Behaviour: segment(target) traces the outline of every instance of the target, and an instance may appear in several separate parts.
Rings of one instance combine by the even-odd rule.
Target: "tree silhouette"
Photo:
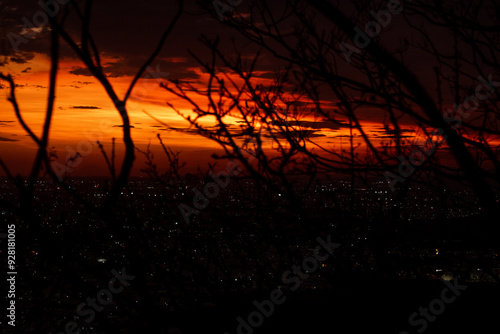
[[[496,60],[498,48],[494,42],[498,37],[496,26],[497,18],[487,14],[498,10],[498,5],[492,1],[459,5],[451,2],[430,5],[422,1],[413,1],[409,3],[390,2],[392,6],[383,1],[372,1],[367,8],[362,0],[343,6],[323,1],[287,1],[285,6],[278,12],[271,3],[255,1],[240,13],[238,9],[226,14],[223,23],[285,65],[296,77],[295,84],[315,105],[313,113],[317,116],[338,124],[348,123],[354,134],[361,136],[368,151],[363,157],[352,150],[346,154],[341,150],[323,147],[311,140],[323,152],[314,155],[316,167],[333,172],[358,170],[379,177],[381,173],[404,194],[409,181],[429,183],[427,179],[466,181],[479,199],[486,218],[493,219],[498,208],[495,196],[498,185],[498,151],[488,143],[498,138],[498,84],[493,75],[498,68]],[[367,133],[367,127],[360,120],[367,108],[381,116],[381,124],[389,141],[379,147]],[[413,51],[421,53],[430,64],[423,75],[410,65]],[[411,123],[423,139],[421,144],[406,137],[403,123]],[[414,37],[399,36],[400,41],[386,42],[383,34],[394,34],[391,24]],[[337,102],[337,108],[329,111],[321,100],[326,95]],[[451,167],[441,160],[449,149],[458,167]],[[361,31],[367,21],[379,27],[375,32]],[[429,32],[433,29],[446,36],[444,40],[454,46],[442,48],[443,38]],[[425,153],[414,154],[416,162],[412,165],[408,156],[420,148]],[[200,1],[210,11],[215,10],[208,2]]]
[[[102,55],[91,31],[93,0],[73,1],[50,21],[50,81],[42,135],[35,134],[25,120],[16,96],[16,83],[11,75],[0,73],[0,80],[8,84],[10,102],[19,123],[38,149],[28,178],[16,175],[1,158],[0,164],[16,194],[10,199],[0,198],[0,207],[29,234],[20,242],[19,253],[31,265],[18,270],[33,282],[21,305],[37,314],[36,318],[19,317],[25,332],[63,328],[65,318],[74,316],[74,307],[85,297],[97,293],[95,281],[106,282],[111,269],[126,267],[136,277],[128,292],[116,298],[118,322],[109,314],[99,314],[92,326],[101,333],[116,332],[117,328],[132,332],[166,332],[184,310],[204,310],[205,305],[248,293],[267,293],[282,283],[280,273],[309,254],[317,237],[332,233],[342,246],[324,269],[320,267],[317,286],[329,291],[338,281],[350,288],[359,277],[395,280],[403,269],[424,281],[426,264],[418,250],[439,247],[443,255],[431,264],[450,268],[460,278],[479,267],[498,283],[495,259],[487,256],[470,258],[465,248],[455,252],[449,241],[466,239],[473,249],[497,248],[498,189],[500,180],[499,141],[498,50],[500,5],[492,0],[463,3],[448,1],[430,4],[420,0],[404,2],[355,0],[345,4],[332,1],[288,0],[279,4],[256,0],[230,7],[214,1],[196,1],[240,39],[231,41],[233,51],[228,54],[224,36],[200,38],[208,55],[191,54],[207,78],[203,85],[173,79],[161,85],[167,94],[189,103],[192,113],[168,99],[167,105],[185,119],[191,128],[181,130],[162,120],[161,115],[148,114],[168,129],[195,133],[218,144],[224,153],[211,156],[218,162],[199,168],[199,178],[184,174],[182,156],[157,135],[167,165],[163,170],[149,145],[145,150],[135,147],[127,105],[135,86],[163,48],[185,9],[182,0],[153,50],[134,76],[121,98],[102,65]],[[97,199],[74,188],[71,177],[60,172],[56,151],[48,145],[56,95],[61,42],[65,43],[103,87],[120,116],[125,156],[117,167],[113,137],[111,155],[97,142],[111,179],[97,182],[105,197]],[[221,171],[219,163],[228,162],[238,172],[227,176],[228,183],[184,226],[179,206],[193,203]],[[426,187],[439,201],[436,218],[417,227],[410,223],[409,206],[419,199],[410,187]],[[57,212],[43,202],[36,186],[40,176],[49,176],[61,192],[54,191],[46,201],[68,204]],[[152,181],[146,193],[129,178],[138,152],[146,159],[142,170]],[[474,218],[451,219],[446,211],[448,206],[471,208]],[[388,192],[395,196],[391,204],[365,208],[358,205],[361,200],[378,200]],[[472,189],[474,198],[461,198],[450,191],[456,184]],[[326,141],[321,129],[339,131],[340,146]],[[258,72],[271,62],[274,66],[272,80]],[[96,266],[94,258],[107,257],[108,264]],[[383,194],[374,181],[386,182]],[[338,179],[347,180],[335,190]],[[248,57],[248,45],[256,53]],[[53,314],[61,315],[54,326]],[[40,312],[35,305],[46,305]]]

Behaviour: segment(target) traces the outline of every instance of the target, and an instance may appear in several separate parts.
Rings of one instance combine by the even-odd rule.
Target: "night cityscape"
[[[31,280],[41,280],[39,268],[45,264],[42,252],[65,259],[63,264],[44,269],[54,274],[66,270],[74,270],[75,286],[66,286],[68,296],[57,294],[47,300],[47,312],[63,326],[66,321],[76,320],[75,307],[104,283],[94,277],[97,273],[106,272],[125,264],[130,266],[128,245],[137,241],[139,234],[146,245],[140,247],[148,260],[145,285],[154,292],[154,301],[169,321],[178,325],[178,316],[192,314],[202,318],[210,315],[212,321],[233,297],[238,296],[244,300],[277,288],[291,294],[291,284],[284,284],[275,273],[286,270],[287,256],[297,263],[314,252],[314,235],[320,235],[321,231],[331,231],[332,238],[341,245],[333,259],[320,264],[314,274],[301,282],[296,298],[305,304],[309,298],[329,304],[320,296],[341,282],[347,286],[346,278],[370,282],[392,282],[391,286],[419,284],[433,287],[458,275],[463,282],[481,287],[497,284],[496,279],[500,273],[500,257],[496,242],[472,234],[482,210],[472,194],[466,190],[444,191],[440,194],[425,187],[410,187],[408,195],[414,202],[400,206],[398,225],[391,234],[381,217],[390,217],[395,200],[385,181],[376,181],[362,187],[350,187],[349,181],[329,180],[311,187],[304,201],[304,216],[315,223],[301,228],[280,194],[273,194],[264,186],[257,191],[255,182],[247,179],[234,180],[196,216],[187,225],[178,204],[193,202],[194,189],[203,189],[204,180],[189,174],[181,187],[178,182],[162,184],[145,177],[131,179],[123,195],[124,204],[134,208],[136,222],[125,215],[119,218],[123,232],[115,233],[51,179],[41,179],[36,182],[34,194],[44,231],[60,241],[56,244],[49,244],[28,225],[18,222],[16,232],[25,236],[17,244],[18,254],[22,254],[23,268],[17,270]],[[76,178],[67,183],[70,187],[83,194],[94,204],[99,205],[109,193],[109,179]],[[132,306],[138,292],[133,286],[123,302],[128,308],[112,304],[97,317],[110,326],[122,320],[125,311],[140,318]],[[34,311],[36,297],[40,292],[26,280],[22,287],[18,305],[29,314]],[[16,197],[16,190],[7,179],[2,179],[0,188],[5,196]],[[100,332],[107,329],[99,324],[82,324],[82,332]],[[2,216],[7,222],[17,220],[2,210]],[[264,220],[273,216],[272,233]],[[244,310],[252,303],[248,301],[237,305]],[[382,237],[386,242],[382,248],[379,242]],[[259,196],[267,197],[264,206]],[[286,242],[287,246],[283,248],[275,246]],[[202,329],[194,325],[186,330]],[[229,316],[224,323],[232,323]],[[444,223],[438,228],[436,221]]]

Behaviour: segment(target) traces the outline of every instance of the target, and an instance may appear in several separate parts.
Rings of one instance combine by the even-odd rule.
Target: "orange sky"
[[[101,157],[95,141],[100,140],[106,148],[110,148],[111,138],[116,137],[119,144],[122,136],[121,122],[117,112],[101,85],[93,78],[70,74],[69,70],[82,64],[71,60],[63,60],[60,65],[60,72],[56,94],[56,102],[50,136],[49,146],[54,146],[61,161],[70,151],[90,152],[82,160],[92,160],[92,162],[82,161],[81,165],[91,167]],[[143,112],[144,109],[174,127],[186,127],[187,122],[164,104],[165,99],[173,100],[164,89],[159,88],[156,79],[139,81],[127,105],[133,126],[132,133],[136,146],[144,150],[150,140],[156,146],[156,133],[160,132],[164,141],[178,150],[187,151],[212,151],[216,146],[213,142],[201,139],[197,136],[169,131],[160,131],[157,126],[163,127]],[[14,73],[16,84],[25,86],[16,88],[17,99],[26,122],[36,134],[41,134],[45,113],[47,93],[49,60],[46,56],[39,54],[28,64],[10,64],[2,69],[3,73]],[[0,107],[2,111],[0,131],[0,149],[3,159],[11,166],[20,166],[20,172],[24,173],[34,155],[35,145],[17,122],[11,105],[6,99],[9,91],[5,89],[1,91]],[[111,78],[113,85],[120,96],[122,97],[132,78],[128,77]],[[27,67],[31,68],[28,73],[22,73]],[[90,140],[92,145],[87,145]]]
[[[191,83],[202,90],[207,76],[187,50],[206,62],[211,56],[207,49],[199,40],[202,33],[209,39],[220,38],[219,50],[227,55],[233,54],[235,49],[230,41],[235,40],[237,49],[245,60],[251,60],[257,52],[258,48],[200,9],[196,1],[188,1],[184,13],[167,40],[161,52],[144,75],[158,78],[139,80],[127,105],[136,147],[144,151],[150,141],[157,160],[164,158],[159,148],[156,136],[160,132],[165,144],[174,150],[182,152],[180,158],[189,164],[184,171],[194,172],[198,166],[205,166],[212,153],[221,149],[217,144],[189,131],[189,124],[166,104],[167,100],[182,112],[189,113],[191,108],[184,100],[176,97],[158,86],[163,77]],[[117,139],[117,167],[121,161],[122,139],[121,122],[117,112],[100,84],[91,76],[87,75],[83,63],[73,58],[74,54],[61,40],[61,56],[53,121],[51,127],[49,147],[54,147],[61,163],[78,151],[82,156],[72,176],[108,175],[103,158],[95,141],[100,139],[109,155],[112,137]],[[91,28],[104,68],[119,97],[123,97],[133,75],[151,53],[177,8],[176,2],[156,0],[140,1],[122,0],[119,6],[110,1],[99,1],[94,3]],[[21,25],[41,9],[34,1],[20,6],[15,0],[3,1],[3,18],[0,36],[0,72],[13,75],[18,86],[16,90],[19,105],[26,122],[36,134],[40,135],[46,108],[49,62],[49,35],[47,27],[30,28]],[[17,122],[11,104],[6,100],[9,91],[0,87],[0,156],[14,174],[28,174],[35,154],[36,146]],[[321,120],[306,119],[314,134],[314,141],[331,149],[348,148],[349,127],[330,126]],[[363,128],[377,147],[392,140],[390,135],[384,131],[382,113],[365,108],[359,114]],[[286,65],[270,54],[261,53],[253,78],[263,84],[270,83],[276,70],[282,70]],[[416,53],[413,68],[424,81],[434,77],[433,69],[421,53]],[[415,133],[407,118],[403,118],[404,135],[408,141],[420,143],[424,137],[419,133]],[[80,36],[80,21],[73,11],[66,21],[66,29],[71,35]],[[18,45],[20,50],[14,50],[6,35],[10,32],[27,37],[29,42]],[[384,31],[384,39],[398,41],[403,31],[394,20],[395,29]],[[139,169],[144,167],[144,157],[137,152],[133,175],[140,175]],[[364,153],[363,142],[357,130],[353,130],[355,144],[361,144],[357,152]],[[183,131],[169,130],[146,114],[146,112],[172,127]],[[354,75],[349,66],[338,68],[346,75]],[[337,101],[323,101],[325,109],[332,108]],[[280,13],[282,5],[278,2],[269,2]],[[194,94],[192,98],[203,106],[207,103]],[[323,18],[317,18],[319,25],[322,21],[327,29],[331,25]],[[233,79],[238,81],[236,77],[226,72]],[[435,88],[431,84],[429,92]]]
[[[51,130],[49,147],[54,147],[61,162],[78,151],[84,156],[72,174],[76,176],[89,173],[106,175],[101,155],[95,141],[100,140],[109,153],[111,145],[111,138],[117,138],[117,164],[120,160],[120,151],[122,134],[120,117],[102,87],[93,77],[71,74],[70,71],[81,66],[79,61],[63,58],[60,64],[54,113]],[[132,132],[136,146],[144,151],[150,141],[157,158],[161,158],[156,134],[160,133],[165,143],[176,151],[181,151],[181,157],[188,162],[188,170],[197,168],[198,164],[204,165],[212,153],[221,148],[216,143],[197,135],[174,131],[165,131],[164,127],[145,113],[145,110],[173,128],[187,128],[189,123],[164,103],[168,101],[181,111],[189,113],[189,106],[181,99],[174,96],[159,86],[160,79],[149,78],[139,80],[127,105],[133,127]],[[26,122],[37,135],[41,134],[45,113],[47,93],[49,62],[47,55],[37,54],[28,64],[10,63],[2,69],[3,73],[11,73],[20,87],[16,88],[17,99]],[[0,119],[0,151],[3,158],[15,173],[19,172],[23,174],[28,173],[36,147],[18,123],[10,103],[6,100],[9,90],[1,90],[0,108],[2,115]],[[348,129],[335,130],[323,129],[324,137],[320,139],[322,144],[337,145],[346,140],[341,135],[338,139],[332,138],[335,134],[347,135]],[[110,79],[119,96],[123,95],[132,79],[129,75]],[[135,165],[135,174],[143,165],[142,155],[138,153]],[[207,76],[198,68],[190,69],[202,78]],[[150,69],[154,72],[159,71],[161,76],[169,76],[159,67]],[[184,58],[168,59],[174,63],[182,63]]]
[[[78,152],[82,155],[74,169],[71,176],[109,175],[95,140],[101,141],[109,155],[111,151],[111,139],[116,137],[117,147],[117,156],[116,165],[120,166],[122,146],[121,141],[122,135],[121,122],[117,112],[101,85],[91,76],[76,75],[69,72],[82,67],[81,62],[68,58],[61,58],[54,113],[50,136],[49,147],[54,147],[61,163]],[[181,151],[181,160],[188,162],[185,172],[194,172],[200,166],[204,167],[210,159],[211,154],[221,150],[219,145],[196,134],[169,130],[146,114],[145,111],[172,127],[183,129],[187,129],[190,124],[165,104],[167,100],[182,112],[190,113],[190,106],[183,100],[171,94],[159,86],[160,79],[140,79],[127,106],[133,127],[132,134],[137,148],[145,150],[149,142],[160,166],[164,157],[160,149],[156,135],[160,133],[165,144],[175,151]],[[16,90],[19,105],[26,122],[36,134],[40,135],[45,115],[47,92],[49,61],[46,55],[37,53],[32,60],[24,64],[10,63],[2,68],[2,73],[10,73],[14,75],[16,84],[21,85]],[[0,156],[7,164],[13,173],[28,174],[37,148],[18,123],[10,103],[6,100],[9,90],[3,88],[0,92]],[[338,129],[326,128],[314,129],[320,136],[313,139],[323,146],[336,149],[347,148],[349,128],[343,127]],[[382,126],[380,118],[372,113],[361,124],[376,146],[389,139],[380,136]],[[131,75],[109,78],[119,96],[122,97],[132,79]],[[144,157],[138,152],[132,175],[141,175],[139,169],[144,167]],[[160,77],[168,77],[166,70],[154,66],[148,70]],[[200,83],[208,76],[199,68],[193,67],[188,69],[200,77]],[[162,58],[174,65],[185,63],[185,58]],[[363,144],[358,132],[354,130],[355,138],[353,142]],[[205,105],[205,101],[193,95],[196,102]],[[407,131],[404,135],[415,136],[418,142],[418,134]],[[272,79],[260,79],[265,84]],[[104,58],[103,62],[114,60]],[[198,82],[199,88],[204,88]]]

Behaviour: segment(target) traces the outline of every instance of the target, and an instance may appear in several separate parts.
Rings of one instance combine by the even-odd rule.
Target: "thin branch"
[[[16,86],[13,79],[11,75],[5,75],[2,73],[0,73],[0,79],[7,81],[9,83],[11,91],[10,92],[10,96],[7,100],[13,105],[16,116],[18,120],[23,128],[36,143],[39,144],[41,143],[40,139],[36,136],[25,122],[22,116],[21,115],[20,109],[16,98],[15,92],[15,88]]]
[[[179,19],[182,13],[184,2],[184,0],[178,0],[179,2],[178,9],[174,17],[160,39],[160,40],[156,48],[147,60],[141,67],[134,78],[129,87],[122,102],[126,103],[131,94],[134,87],[136,83],[140,78],[149,65],[150,65],[162,49],[168,36],[169,36],[172,30]]]

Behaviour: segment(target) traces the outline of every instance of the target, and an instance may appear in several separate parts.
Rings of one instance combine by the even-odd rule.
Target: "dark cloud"
[[[318,132],[320,131],[312,130],[296,130],[292,132],[292,137],[301,137],[308,138],[321,137],[325,137],[327,136]],[[275,137],[276,138],[283,139],[288,137],[284,134],[280,133],[273,133],[272,135],[267,132],[263,134],[264,137],[271,138]]]
[[[123,125],[113,125],[113,127],[118,127],[123,128]],[[131,125],[130,128],[135,128],[135,126]]]
[[[131,76],[137,72],[131,69],[127,68],[125,62],[117,62],[115,63],[107,63],[102,66],[104,73],[109,77],[119,77],[126,76],[130,75]],[[87,68],[81,67],[75,67],[68,72],[75,75],[87,76],[91,78],[92,74]]]
[[[4,137],[0,137],[0,142],[13,142],[18,141],[20,140],[6,138]]]
[[[28,73],[31,69],[31,67],[30,67],[26,68],[26,69],[21,72],[23,73]]]
[[[390,134],[384,135],[375,134],[371,136],[375,138],[385,138],[394,139],[398,138],[398,136]],[[399,138],[414,138],[414,136],[400,135]]]
[[[19,57],[11,57],[9,60],[12,62],[20,64],[24,64],[28,62],[25,58]]]
[[[159,40],[176,12],[177,1],[153,0],[138,1],[134,0],[103,0],[94,2],[91,24],[94,39],[103,59],[115,59],[110,63],[103,63],[105,73],[110,77],[118,77],[134,75],[155,49]],[[168,38],[164,47],[150,68],[152,73],[169,73],[168,78],[193,82],[199,78],[194,69],[200,66],[189,53],[188,49],[205,60],[208,51],[199,41],[200,34],[205,33],[209,39],[219,34],[230,37],[231,32],[215,18],[204,12],[195,0],[186,0],[183,15]],[[2,31],[0,31],[0,44],[5,46],[0,49],[0,55],[7,55],[7,62],[26,63],[37,53],[49,54],[50,49],[48,24],[37,30],[22,28],[26,20],[32,23],[34,15],[42,10],[36,1],[20,3],[16,0],[2,0]],[[70,36],[81,36],[81,23],[74,10],[70,10],[64,25]],[[61,57],[75,59],[75,54],[65,43],[61,43]],[[10,32],[20,37],[24,42],[17,45],[19,52],[16,53],[8,37]],[[84,67],[71,68],[71,73],[81,76],[91,76]],[[165,75],[157,77],[145,72],[144,78],[162,79]],[[276,65],[269,62],[266,72]],[[232,45],[225,46],[229,50]],[[254,50],[248,50],[252,55]]]
[[[391,133],[395,134],[399,132],[399,133],[410,132],[414,132],[414,129],[405,129],[399,128],[399,130],[395,129],[388,129],[381,127],[379,127],[372,131],[374,132]]]
[[[73,69],[69,71],[70,74],[86,76],[92,76],[92,74],[87,68],[79,67],[74,67]]]
[[[143,83],[147,85],[152,85],[156,80],[158,84],[163,80],[181,80],[187,82],[195,82],[199,79],[199,75],[195,72],[193,68],[188,68],[185,66],[180,66],[181,62],[177,59],[168,61],[158,59],[150,66],[146,70],[143,75],[142,79],[138,81],[136,85],[139,86]],[[135,76],[142,63],[142,59],[133,59],[127,58],[111,63],[107,63],[102,66],[104,73],[109,77]],[[84,67],[75,67],[68,72],[75,75],[92,77],[92,75],[88,69]],[[197,66],[193,63],[188,66]]]
[[[378,127],[378,128],[371,131],[372,132],[372,136],[376,138],[391,138],[389,139],[397,138],[399,134],[400,139],[401,138],[411,138],[415,136],[407,135],[404,134],[410,134],[416,132],[412,129],[387,129],[383,127]]]
[[[9,62],[17,64],[25,64],[32,60],[35,56],[35,52],[20,52],[8,58],[5,58],[3,62],[5,64],[9,63]],[[31,69],[30,66],[28,69],[32,70]],[[27,73],[25,72],[23,71],[23,73]]]
[[[303,127],[307,127],[313,129],[327,129],[336,130],[350,126],[348,124],[342,123],[338,124],[330,121],[290,121],[289,123],[292,125],[299,125]]]
[[[298,136],[307,138],[322,137],[326,137],[326,135],[321,133],[317,130],[302,129],[304,130],[294,130],[292,135],[295,137]],[[248,132],[242,132],[239,127],[228,124],[227,128],[232,136],[235,138],[248,138]],[[163,128],[157,130],[164,131],[176,131],[191,134],[200,134],[199,130],[193,127],[189,128],[169,127],[171,128]],[[276,138],[283,139],[287,137],[279,132],[274,132],[271,134],[267,131],[262,131],[261,133],[262,137],[269,138]],[[204,127],[207,131],[215,131],[219,130],[220,126],[216,125]]]
[[[330,138],[351,138],[351,136],[349,135],[334,135],[332,136],[328,137]],[[354,138],[361,137],[361,136],[362,135],[358,134],[353,133],[352,137]],[[330,143],[336,143],[334,142],[327,142]]]
[[[339,124],[329,121],[308,121],[300,120],[302,121],[290,120],[283,120],[284,125],[297,126],[304,127],[302,128],[317,129],[326,129],[337,130],[342,128],[349,127],[349,125],[348,124],[339,122]],[[246,124],[245,123],[247,122],[243,121],[236,121],[236,123]]]
[[[94,106],[72,106],[69,108],[74,109],[90,109],[92,110],[97,109],[101,109],[100,107]]]
[[[276,78],[276,73],[272,71],[262,71],[260,72],[254,73],[254,77],[257,77],[263,79],[272,79]]]

